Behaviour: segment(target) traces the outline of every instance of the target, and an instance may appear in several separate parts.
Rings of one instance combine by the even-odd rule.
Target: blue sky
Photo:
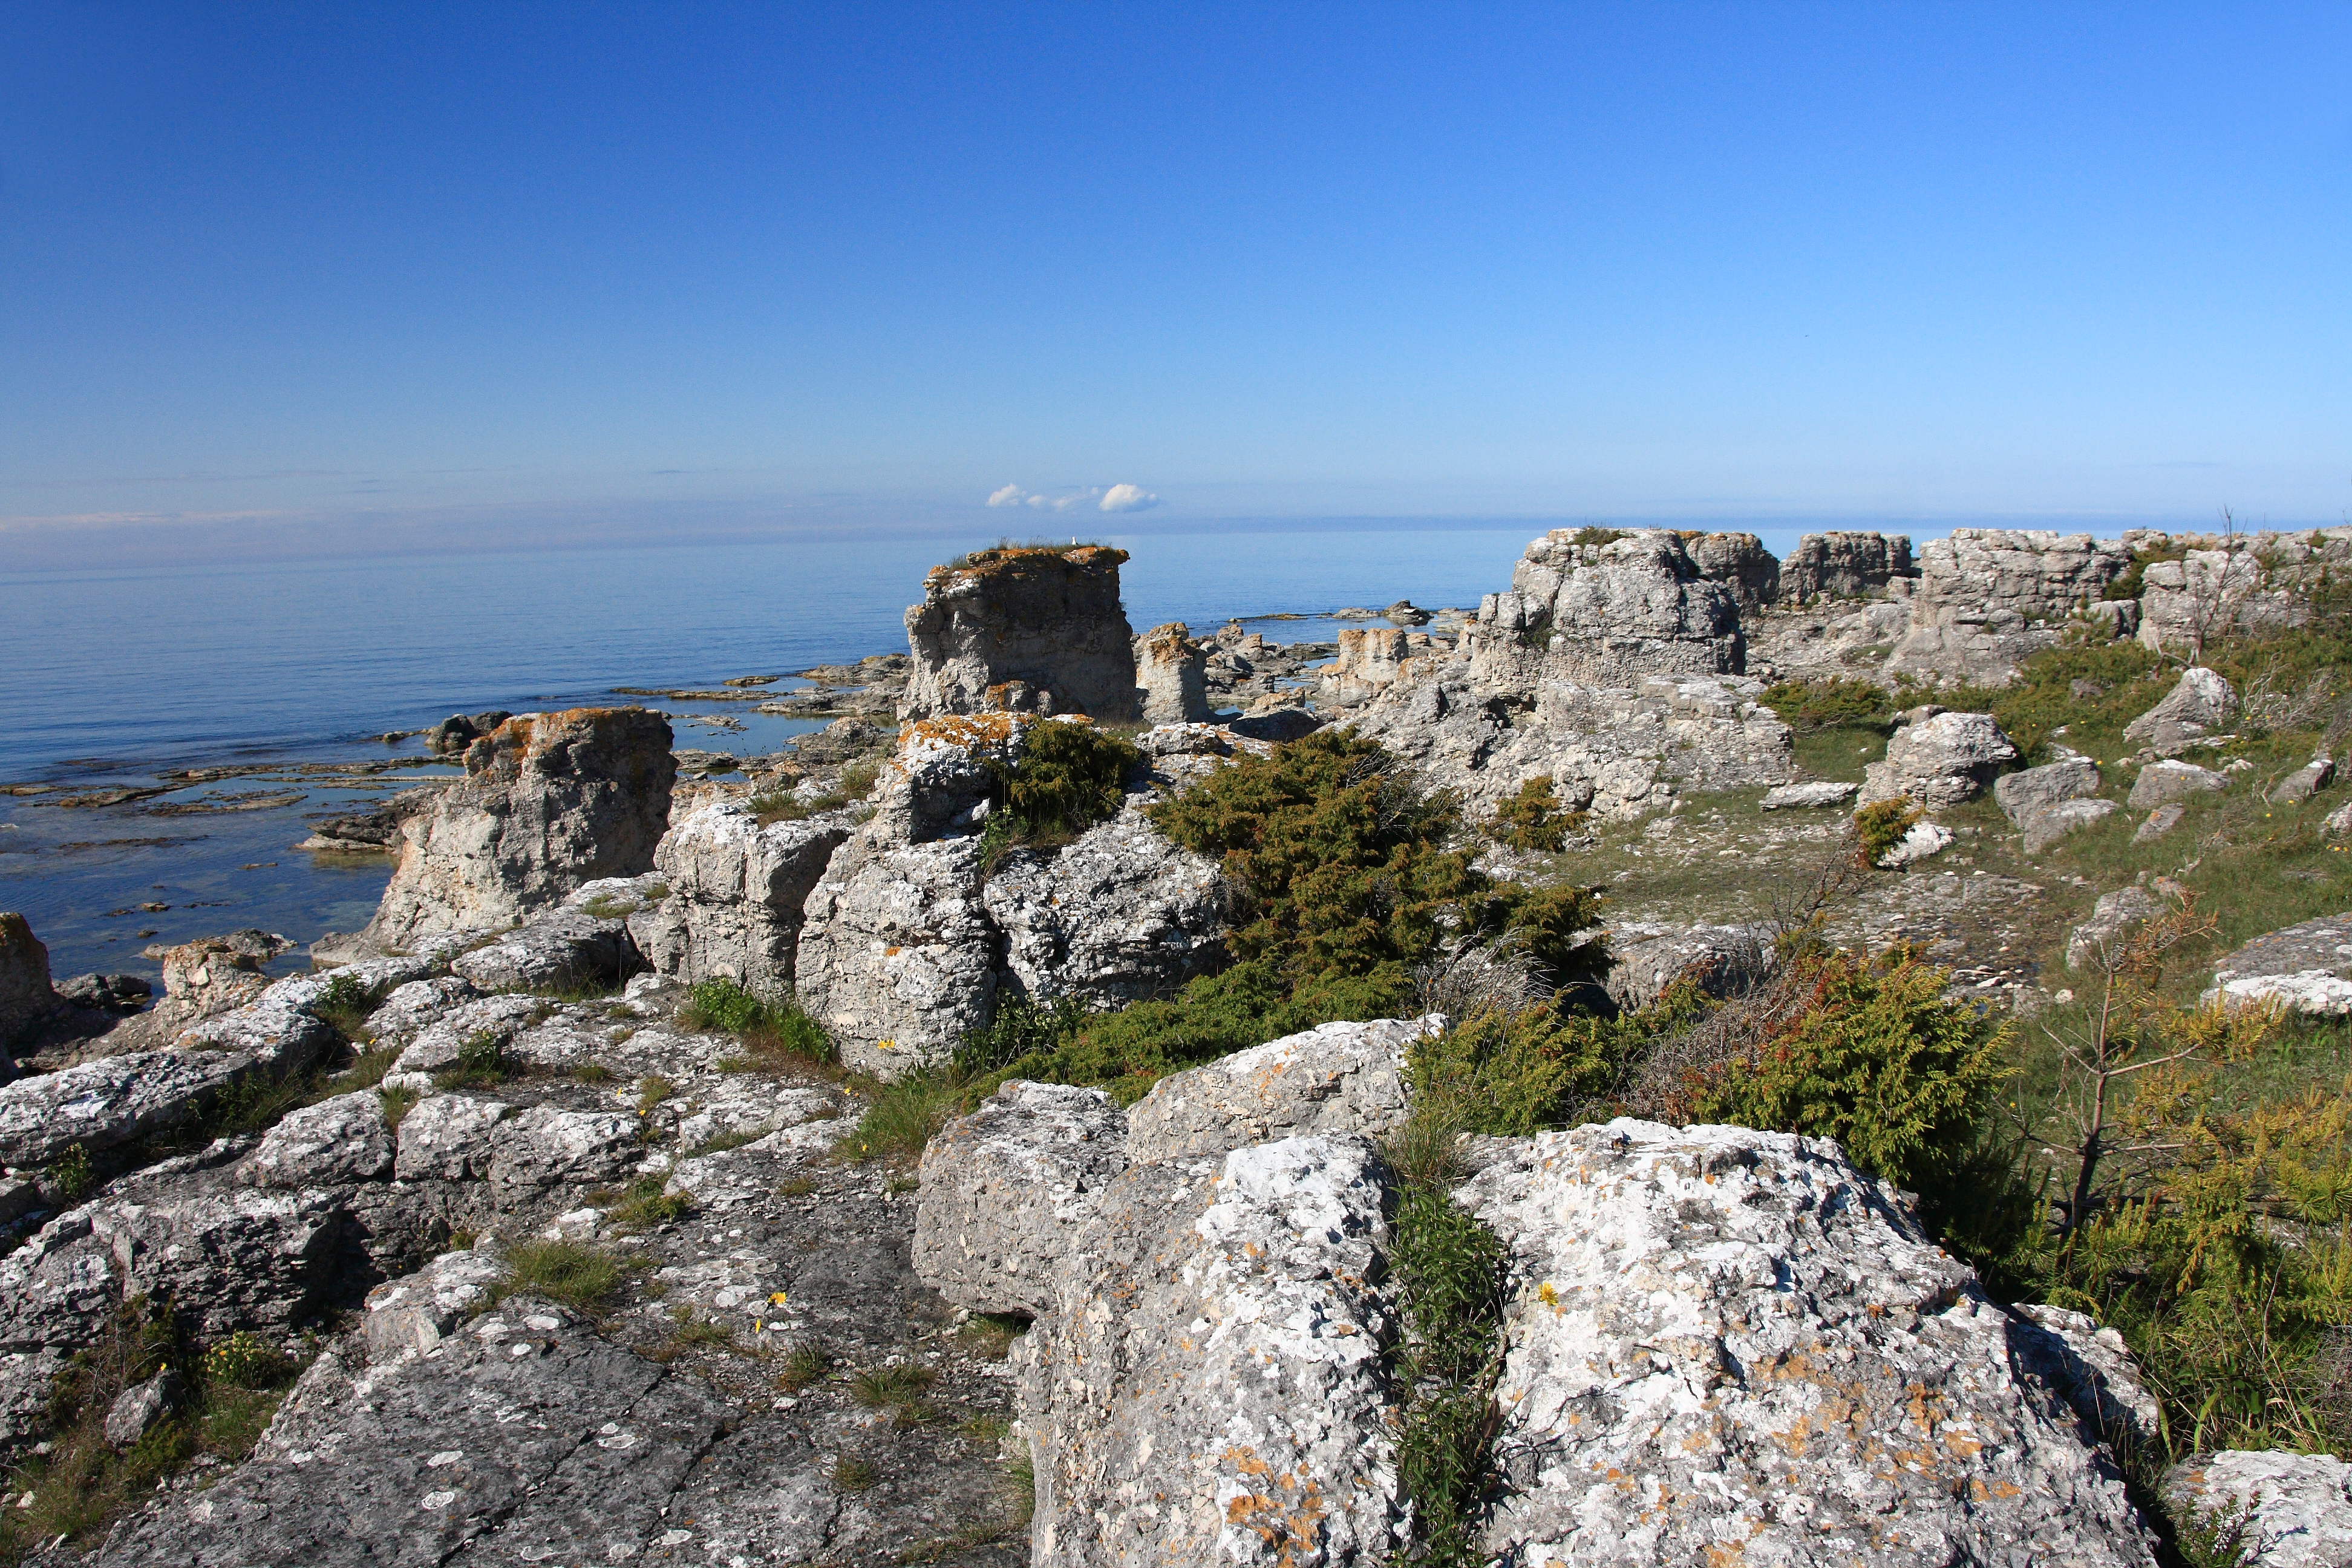
[[[1094,517],[1113,485],[1139,507],[1119,527],[1338,516],[1794,521],[2171,521],[2340,522],[2352,509],[2352,7],[2090,5],[1159,6],[55,4],[0,11],[0,549],[39,554],[75,538],[122,551],[259,529],[312,541],[470,536],[514,542],[800,527],[971,526],[1003,486],[1067,508],[1000,507],[1008,532],[1037,515]]]

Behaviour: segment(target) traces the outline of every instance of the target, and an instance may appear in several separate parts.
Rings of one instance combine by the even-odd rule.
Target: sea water
[[[753,713],[751,705],[613,697],[613,687],[711,687],[732,676],[780,674],[906,647],[903,616],[931,564],[994,541],[981,531],[970,536],[839,538],[163,567],[120,566],[0,577],[0,783],[58,784],[47,795],[0,796],[0,908],[23,911],[50,951],[53,973],[158,973],[142,949],[249,926],[302,942],[365,923],[388,877],[388,863],[318,858],[294,849],[312,819],[373,805],[405,781],[447,773],[413,740],[387,749],[378,737],[490,708],[521,711],[642,700],[672,714],[678,747],[762,755],[813,724]],[[1540,523],[1475,527],[1320,527],[1152,532],[1108,540],[1131,552],[1122,590],[1135,628],[1181,620],[1202,632],[1231,618],[1382,606],[1402,597],[1426,607],[1467,606],[1509,583],[1512,566]],[[265,762],[346,762],[392,756],[403,766],[374,780],[268,777],[217,781],[112,807],[61,807],[57,797],[121,784],[152,787],[164,770]],[[1259,626],[1274,640],[1328,639],[1329,630],[1276,622]],[[722,713],[744,725],[733,731],[694,722]]]

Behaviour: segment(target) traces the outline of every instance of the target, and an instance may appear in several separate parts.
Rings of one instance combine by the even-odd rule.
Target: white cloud
[[[1107,513],[1140,511],[1160,504],[1160,497],[1131,483],[1122,482],[1114,485],[1102,494],[1098,505],[1100,510]]]
[[[1008,484],[989,494],[985,504],[993,509],[1020,505],[1025,498],[1022,488],[1016,484]]]

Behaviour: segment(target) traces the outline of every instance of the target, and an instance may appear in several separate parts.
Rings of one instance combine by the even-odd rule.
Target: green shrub
[[[2144,574],[2147,565],[2185,560],[2188,550],[2186,542],[2158,547],[2145,547],[2135,550],[2130,563],[2123,572],[2102,590],[2102,600],[2112,601],[2137,599],[2145,592]]]
[[[1517,793],[1500,803],[1488,832],[1498,842],[1517,849],[1553,853],[1562,849],[1570,837],[1582,830],[1589,814],[1563,806],[1556,795],[1551,775],[1540,775],[1525,780]]]
[[[201,1360],[201,1373],[208,1382],[247,1390],[265,1390],[278,1386],[288,1378],[291,1363],[287,1356],[258,1336],[248,1331],[239,1331],[206,1349]]]
[[[1610,1092],[1645,1048],[1663,1033],[1697,1010],[1696,988],[1685,986],[1649,1008],[1610,1019],[1569,1012],[1555,1002],[1512,1012],[1485,1012],[1407,1046],[1407,1075],[1423,1118],[1454,1132],[1518,1137],[1569,1124]]]
[[[842,770],[834,787],[806,798],[787,791],[774,791],[756,795],[750,804],[761,826],[790,820],[799,820],[833,811],[867,797],[879,775],[880,761],[869,759],[850,763]]]
[[[1043,1005],[1026,996],[1001,997],[994,1016],[988,1026],[969,1033],[953,1055],[955,1070],[975,1079],[1027,1057],[1049,1053],[1075,1039],[1095,1014],[1082,998],[1067,994]]]
[[[1124,797],[1124,781],[1141,763],[1140,752],[1122,735],[1083,723],[1045,722],[1029,728],[1018,756],[1012,763],[991,763],[992,785],[991,809],[982,834],[982,866],[991,870],[1014,847],[1051,848],[1066,844],[1090,826],[1115,815]]]
[[[323,993],[310,1010],[349,1041],[363,1039],[365,1022],[378,1005],[376,997],[352,975],[338,973],[331,977]]]
[[[1834,950],[1794,958],[1794,977],[1811,988],[1784,1025],[1755,1048],[1707,1071],[1690,1095],[1689,1119],[1834,1138],[1856,1164],[1908,1190],[1935,1197],[1950,1194],[1960,1159],[1977,1144],[1979,1128],[2009,1069],[2002,1063],[2007,1034],[1972,1005],[1946,996],[1950,973],[1927,963],[1916,950],[1898,946],[1867,961]]]
[[[68,1204],[78,1202],[95,1189],[98,1180],[93,1164],[84,1145],[77,1142],[68,1146],[43,1173],[42,1185],[55,1200]]]
[[[1875,729],[1883,732],[1892,725],[1894,700],[1886,689],[1867,679],[1835,677],[1826,679],[1782,681],[1766,689],[1760,700],[1798,733],[1810,733],[1834,728]]]
[[[462,1043],[454,1065],[434,1075],[434,1082],[444,1090],[491,1087],[508,1080],[512,1070],[504,1054],[504,1043],[496,1033],[482,1029]]]
[[[1627,537],[1627,531],[1597,525],[1588,525],[1580,529],[1571,538],[1571,544],[1582,548],[1600,548]]]
[[[1858,842],[1857,859],[1865,866],[1874,866],[1898,845],[1908,829],[1925,816],[1921,808],[1906,795],[1863,806],[1853,814],[1853,823]]]

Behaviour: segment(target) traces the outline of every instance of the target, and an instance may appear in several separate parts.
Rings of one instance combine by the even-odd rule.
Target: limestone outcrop
[[[719,799],[693,808],[673,825],[654,851],[652,872],[610,893],[613,901],[633,905],[625,915],[634,944],[655,973],[690,983],[715,977],[730,978],[761,994],[789,992],[795,984],[795,954],[806,902],[833,856],[856,826],[853,813],[841,811],[762,826],[748,803]],[[596,896],[593,885],[574,897]]]
[[[61,1002],[53,988],[47,952],[22,914],[0,910],[0,1079],[5,1079],[14,1068],[6,1048],[47,1021],[58,1011]]]
[[[2055,644],[2071,618],[2095,615],[2112,636],[2135,630],[2137,608],[2128,601],[2105,601],[2102,595],[2132,564],[2132,551],[2121,543],[2046,531],[1961,529],[1920,548],[1918,585],[1911,596],[1909,626],[1885,665],[1887,673],[2001,685],[2013,679],[2019,660]]]
[[[898,712],[903,721],[993,711],[1086,714],[1104,722],[1130,722],[1140,717],[1133,635],[1120,603],[1118,572],[1127,553],[1099,545],[1009,547],[982,551],[932,570],[925,581],[925,600],[906,613],[913,664]]]
[[[1779,564],[1778,599],[1782,605],[1799,605],[1821,599],[1860,599],[1884,594],[1893,583],[1915,576],[1909,537],[1864,531],[1832,531],[1803,536],[1795,550]]]
[[[1555,530],[1532,543],[1514,572],[1512,590],[1485,597],[1470,633],[1473,647],[1507,652],[1515,647],[1544,651],[1548,673],[1597,686],[1627,686],[1644,677],[1737,674],[1744,668],[1738,599],[1727,587],[1706,577],[1678,534],[1654,529],[1598,540],[1592,531]]]
[[[2311,616],[2311,594],[2326,577],[2339,581],[2352,560],[2352,528],[2339,527],[2320,530],[2236,535],[2126,534],[2126,540],[2149,559],[2143,569],[2137,637],[2149,648],[2196,657],[2214,639],[2303,625]]]
[[[1142,721],[1152,725],[1202,721],[1212,715],[1206,683],[1206,650],[1191,637],[1189,626],[1179,622],[1162,625],[1137,638],[1134,651]]]
[[[2213,1453],[2173,1468],[2162,1484],[2168,1498],[2235,1551],[2235,1560],[2245,1568],[2342,1568],[2352,1563],[2352,1465],[2330,1454],[2233,1450]]]
[[[1135,1164],[1224,1154],[1231,1149],[1312,1133],[1339,1132],[1380,1136],[1402,1123],[1408,1111],[1403,1056],[1411,1041],[1446,1027],[1442,1015],[1419,1018],[1329,1024],[1283,1037],[1163,1079],[1128,1112],[1127,1154]]]
[[[642,709],[582,709],[510,718],[467,749],[467,777],[441,794],[430,812],[405,820],[397,868],[364,937],[383,947],[408,947],[428,933],[504,925],[554,905],[584,882],[646,872],[667,825],[675,771],[668,721]]]
[[[2230,1005],[2274,1005],[2311,1016],[2352,1015],[2352,914],[2318,918],[2257,937],[2220,960],[2206,999]]]

